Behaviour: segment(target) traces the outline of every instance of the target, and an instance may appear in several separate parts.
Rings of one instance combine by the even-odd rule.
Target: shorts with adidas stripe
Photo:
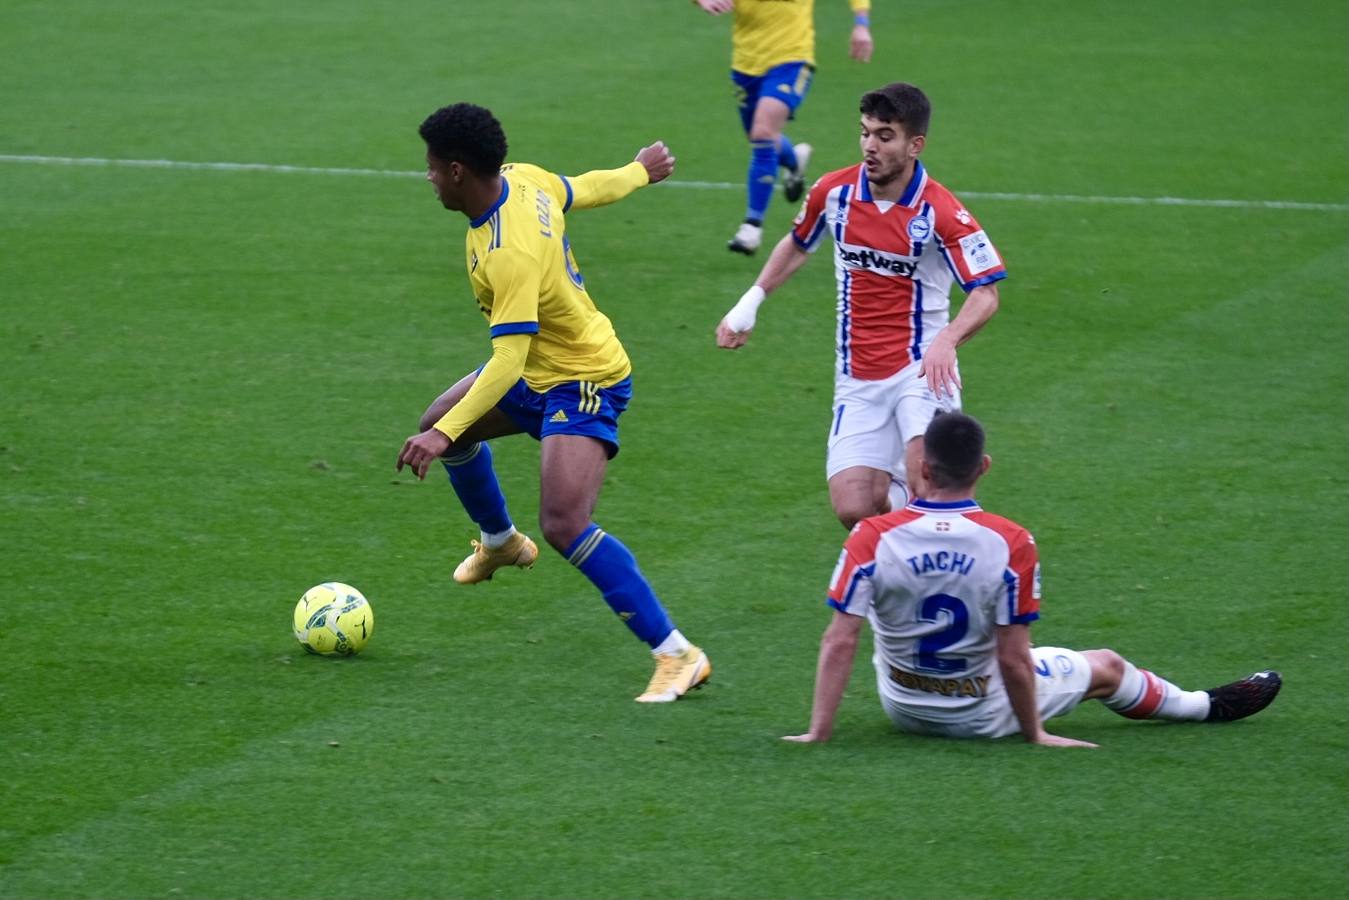
[[[610,387],[601,387],[589,381],[572,381],[559,384],[542,393],[532,390],[523,379],[519,380],[496,405],[527,433],[536,439],[559,434],[583,435],[597,439],[604,444],[609,458],[616,456],[619,449],[617,421],[631,399],[631,377],[626,378]]]

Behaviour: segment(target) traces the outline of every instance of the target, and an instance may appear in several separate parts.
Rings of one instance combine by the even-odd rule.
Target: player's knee
[[[542,508],[539,515],[540,530],[545,540],[558,552],[564,553],[589,525],[589,516],[584,516],[573,510],[558,510]]]
[[[435,405],[426,410],[419,419],[418,432],[424,432],[430,429],[442,417],[443,413],[439,411]]]
[[[850,501],[839,502],[835,507],[836,514],[840,522],[846,529],[851,530],[859,521],[888,511],[888,502],[880,503],[874,501],[868,502]]]
[[[1122,656],[1111,649],[1102,649],[1082,651],[1082,655],[1089,661],[1092,676],[1090,695],[1107,695],[1117,689],[1123,677],[1126,663]]]
[[[781,130],[770,125],[756,123],[749,128],[748,139],[751,143],[760,142],[771,142],[776,145],[781,136]]]

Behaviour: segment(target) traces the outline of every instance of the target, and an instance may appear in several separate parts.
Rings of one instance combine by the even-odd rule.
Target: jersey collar
[[[909,508],[920,511],[935,512],[955,512],[976,511],[980,509],[978,503],[972,499],[947,502],[939,502],[915,499],[908,504]]]
[[[480,216],[471,220],[470,225],[474,228],[480,227],[488,221],[508,198],[510,186],[508,180],[503,176],[501,177],[502,187],[500,195],[493,205]]]
[[[926,184],[926,172],[920,160],[915,160],[915,167],[911,178],[896,205],[909,208],[916,207]],[[859,201],[874,202],[866,174],[865,166],[860,164],[857,188],[857,197]]]
[[[915,207],[925,185],[926,179],[926,172],[920,160],[915,160],[915,166],[913,174],[904,192],[898,201],[898,205],[911,208]]]

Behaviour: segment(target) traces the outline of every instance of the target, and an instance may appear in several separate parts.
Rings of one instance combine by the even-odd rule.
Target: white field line
[[[257,163],[203,162],[157,159],[123,159],[0,154],[0,163],[43,165],[90,166],[241,172],[258,172],[345,176],[365,176],[407,178],[424,176],[424,172],[360,168],[331,168]],[[1115,196],[1001,192],[986,192],[959,190],[959,196],[972,199],[1040,203],[1073,203],[1107,205],[1161,206],[1349,212],[1349,203],[1336,203],[1270,200],[1213,199],[1170,197]],[[744,190],[744,183],[670,180],[664,183],[673,188],[712,190]]]

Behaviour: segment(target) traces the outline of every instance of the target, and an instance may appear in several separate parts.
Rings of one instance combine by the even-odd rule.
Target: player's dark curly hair
[[[487,108],[468,103],[457,103],[437,110],[425,119],[418,131],[432,155],[446,162],[460,162],[477,175],[484,176],[496,175],[507,155],[507,140],[501,125]]]
[[[860,112],[864,115],[882,121],[900,125],[908,136],[926,135],[931,115],[931,105],[925,94],[913,84],[897,82],[866,93],[861,97]]]
[[[924,434],[924,457],[929,467],[931,484],[938,489],[959,489],[972,486],[979,477],[985,450],[985,432],[980,423],[972,417],[959,412],[942,412],[933,417]]]

